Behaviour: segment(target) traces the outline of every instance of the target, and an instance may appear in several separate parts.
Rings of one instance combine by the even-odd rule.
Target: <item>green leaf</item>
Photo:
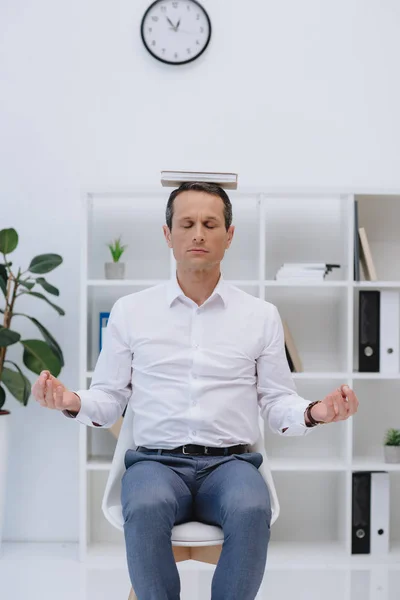
[[[31,392],[31,383],[25,376],[17,364],[8,360],[4,362],[13,364],[18,371],[16,372],[3,366],[2,381],[13,396],[25,406],[27,405]]]
[[[0,251],[4,254],[8,254],[14,251],[18,244],[18,235],[15,229],[11,228],[7,229],[0,230]]]
[[[56,341],[44,326],[36,319],[25,314],[21,313],[13,313],[13,317],[18,316],[23,316],[29,319],[36,325],[43,335],[43,336],[53,352],[59,360],[62,368],[64,366],[64,360],[62,351],[60,347]]]
[[[58,296],[59,296],[59,290],[55,287],[48,283],[45,278],[37,278],[36,281],[39,284],[44,288],[44,290],[51,294]]]
[[[5,390],[0,386],[0,408],[1,410],[5,402],[6,398]]]
[[[65,314],[64,310],[59,307],[51,302],[42,294],[36,292],[28,291],[21,291],[21,293],[17,295],[21,296],[25,294],[34,296],[36,297],[44,300],[49,304],[62,316],[66,315]]]
[[[20,334],[16,332],[2,326],[0,326],[0,347],[6,347],[16,343],[20,340]]]
[[[28,269],[30,272],[40,274],[48,273],[60,265],[63,261],[62,257],[57,254],[42,254],[44,255],[39,255],[33,258]]]
[[[34,287],[35,283],[36,282],[30,282],[27,280],[20,280],[18,284],[30,290]]]
[[[61,364],[57,356],[53,352],[46,342],[39,340],[21,340],[20,342],[24,347],[23,361],[26,367],[38,375],[40,375],[42,370],[49,370],[54,377],[58,376],[61,370]]]

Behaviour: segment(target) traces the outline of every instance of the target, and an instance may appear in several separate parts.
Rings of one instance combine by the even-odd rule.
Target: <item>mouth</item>
[[[198,254],[203,254],[207,253],[207,251],[198,249],[194,250],[190,250],[189,252],[191,253]]]

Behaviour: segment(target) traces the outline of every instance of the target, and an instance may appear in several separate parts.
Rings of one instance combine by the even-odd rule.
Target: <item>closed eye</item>
[[[190,226],[183,226],[183,228],[189,228],[193,225],[188,225]],[[212,229],[216,227],[212,226],[208,226],[206,225],[207,228],[211,228]]]

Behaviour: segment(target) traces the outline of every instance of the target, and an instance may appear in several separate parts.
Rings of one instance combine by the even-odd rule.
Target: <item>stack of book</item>
[[[238,173],[202,172],[178,171],[161,171],[161,184],[165,187],[178,187],[185,182],[192,182],[213,183],[225,189],[232,189],[236,190],[238,185]]]
[[[275,276],[275,280],[283,281],[310,282],[323,281],[326,275],[334,268],[339,268],[341,265],[324,263],[284,263],[280,269],[277,272]]]

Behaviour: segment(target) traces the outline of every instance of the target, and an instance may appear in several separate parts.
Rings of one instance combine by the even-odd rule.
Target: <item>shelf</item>
[[[358,282],[353,282],[353,286],[356,288],[400,288],[400,281],[356,281]]]
[[[269,463],[272,471],[305,471],[309,472],[320,471],[326,472],[327,471],[346,471],[347,469],[346,463],[343,461],[331,459],[288,459],[269,458]]]
[[[111,459],[103,458],[91,457],[86,463],[86,469],[89,471],[106,471],[110,470],[112,461]]]
[[[362,380],[399,380],[400,378],[400,373],[392,373],[394,374],[384,373],[375,372],[367,373],[365,372],[361,373],[357,372],[353,372],[352,377],[353,379]]]
[[[348,283],[346,280],[338,281],[330,281],[328,280],[312,282],[308,282],[285,280],[281,281],[273,280],[266,280],[263,284],[267,287],[319,287],[323,288],[330,287],[348,287]]]
[[[349,283],[345,280],[341,281],[320,281],[312,282],[290,281],[285,281],[267,280],[263,281],[257,280],[241,280],[225,279],[226,282],[237,287],[248,286],[254,286],[263,285],[267,287],[341,287],[348,287]],[[166,283],[170,279],[118,279],[114,280],[100,279],[89,279],[87,282],[87,286],[98,287],[105,286],[112,287],[153,286],[158,285],[162,283]]]
[[[370,457],[355,457],[351,463],[351,467],[352,471],[381,471],[396,472],[400,472],[400,463],[387,463],[377,457],[372,456]]]

